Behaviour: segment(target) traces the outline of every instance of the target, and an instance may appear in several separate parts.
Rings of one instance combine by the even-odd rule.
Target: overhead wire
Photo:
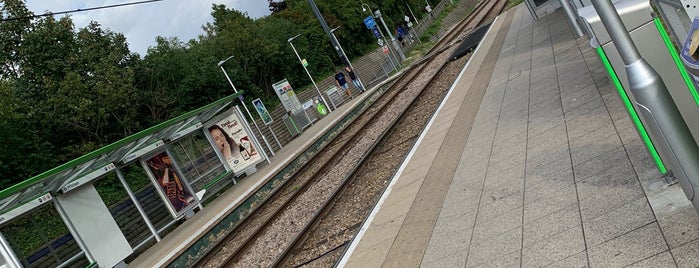
[[[77,9],[73,10],[57,12],[48,12],[43,14],[28,16],[21,17],[7,18],[0,19],[0,22],[15,21],[15,20],[32,19],[42,17],[57,15],[73,13],[80,12],[118,7],[134,5],[143,4],[154,2],[165,1],[163,0],[143,0],[145,1],[140,1],[124,3],[120,4],[108,5],[94,7]]]

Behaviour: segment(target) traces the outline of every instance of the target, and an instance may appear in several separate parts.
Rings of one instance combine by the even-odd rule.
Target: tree
[[[16,19],[28,17],[34,15],[26,8],[25,1],[21,0],[0,0],[0,18],[5,19],[14,19],[0,23],[0,49],[0,78],[15,78],[20,75],[19,66],[21,65],[20,56],[20,47],[25,36],[32,28],[30,19]]]
[[[274,2],[273,0],[269,0],[269,9],[273,14],[276,13],[277,13],[285,9],[286,9],[287,5],[286,6],[286,1],[283,0],[278,2]]]
[[[21,114],[17,112],[18,102],[13,95],[11,81],[0,79],[0,123],[0,137],[4,137],[0,141],[0,175],[0,188],[5,188],[22,180],[54,166],[58,163],[57,159],[52,156],[52,152],[56,149],[53,145],[43,139],[41,135],[32,130],[31,126],[31,122],[27,121]]]
[[[26,177],[15,177],[37,174],[58,163],[62,163],[124,137],[138,129],[138,102],[135,96],[133,63],[138,57],[129,51],[124,36],[101,28],[99,24],[93,23],[76,33],[71,19],[67,15],[59,19],[48,16],[43,18],[13,20],[14,24],[0,24],[0,36],[8,38],[9,42],[2,42],[2,70],[0,77],[2,85],[2,102],[0,131],[4,138],[0,146],[3,153],[0,157],[0,174],[12,174],[10,181],[16,182]],[[26,9],[23,1],[3,1],[2,17],[32,15]]]

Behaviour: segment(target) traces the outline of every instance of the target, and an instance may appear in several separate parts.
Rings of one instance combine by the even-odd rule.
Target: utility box
[[[291,137],[295,137],[299,135],[301,132],[301,131],[296,125],[292,118],[286,114],[284,116],[283,114],[282,120],[285,126],[289,132],[291,136]]]
[[[696,91],[694,83],[680,60],[676,51],[659,19],[654,17],[652,9],[648,0],[626,0],[615,3],[614,5],[630,36],[642,57],[658,74],[662,79],[696,142],[699,135],[699,109],[697,105],[698,101],[694,97]],[[577,10],[583,21],[590,37],[590,43],[597,51],[607,68],[607,72],[613,83],[618,80],[617,88],[630,116],[635,123],[640,135],[644,140],[649,151],[656,161],[659,170],[664,174],[667,169],[676,171],[680,170],[677,160],[666,141],[660,138],[659,129],[647,129],[648,123],[651,118],[645,118],[641,110],[630,90],[624,63],[616,48],[593,6],[587,6]],[[695,202],[694,197],[695,187],[690,181],[698,180],[695,184],[699,183],[699,178],[689,178],[676,174],[685,193],[697,209],[699,202]]]

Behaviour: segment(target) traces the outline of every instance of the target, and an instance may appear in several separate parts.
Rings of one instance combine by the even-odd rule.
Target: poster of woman
[[[237,110],[233,110],[230,114],[216,121],[207,128],[213,142],[234,174],[238,174],[255,165],[263,160],[258,151],[257,143],[250,136],[244,122],[241,121]]]
[[[167,199],[173,211],[176,218],[183,213],[186,208],[195,201],[194,196],[185,185],[185,184],[181,176],[174,167],[171,159],[167,152],[165,151],[157,154],[145,161],[150,171],[153,175],[162,192]]]

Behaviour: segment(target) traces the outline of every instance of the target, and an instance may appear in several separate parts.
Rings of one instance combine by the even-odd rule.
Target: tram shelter
[[[19,183],[0,192],[0,264],[9,267],[97,267],[122,266],[159,241],[182,221],[190,217],[203,208],[203,204],[220,192],[236,183],[236,179],[256,171],[257,165],[269,159],[237,106],[232,104],[243,92],[239,92],[137,133]],[[221,149],[224,141],[229,143],[230,153]]]

